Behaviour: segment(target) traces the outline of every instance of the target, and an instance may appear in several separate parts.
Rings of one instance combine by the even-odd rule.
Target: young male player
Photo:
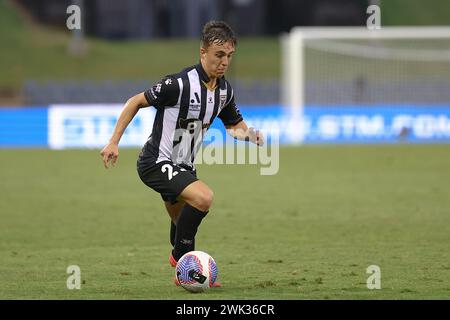
[[[167,76],[148,90],[134,96],[127,101],[114,129],[111,139],[101,152],[105,168],[111,163],[115,165],[119,155],[118,146],[121,137],[126,128],[140,108],[153,106],[157,109],[151,135],[138,157],[137,170],[142,181],[161,195],[172,221],[170,233],[170,238],[173,249],[169,258],[170,264],[175,267],[178,259],[186,253],[195,249],[195,237],[200,223],[209,211],[213,201],[213,192],[206,184],[197,178],[194,163],[195,155],[200,147],[203,135],[217,116],[221,119],[228,132],[236,139],[250,141],[259,145],[263,145],[263,136],[259,131],[247,127],[235,102],[233,90],[224,75],[230,64],[237,43],[233,30],[223,21],[210,21],[204,26],[201,38],[200,55],[200,63],[185,69],[178,73]],[[221,286],[217,282],[214,286]]]

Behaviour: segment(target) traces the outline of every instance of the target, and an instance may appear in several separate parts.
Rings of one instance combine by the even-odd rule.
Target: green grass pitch
[[[260,176],[258,166],[230,165],[199,166],[199,177],[215,191],[215,201],[197,236],[197,249],[208,252],[217,260],[222,288],[214,288],[203,294],[192,294],[172,284],[174,270],[168,265],[169,243],[169,219],[159,195],[149,189],[139,180],[135,168],[138,149],[122,149],[118,165],[114,169],[104,170],[98,150],[0,150],[0,299],[450,299],[450,149],[448,145],[387,145],[382,146],[313,146],[280,148],[280,172],[273,176]],[[78,265],[81,269],[81,290],[69,290],[66,286],[68,265]],[[381,269],[381,290],[369,290],[366,285],[368,265],[378,265]]]

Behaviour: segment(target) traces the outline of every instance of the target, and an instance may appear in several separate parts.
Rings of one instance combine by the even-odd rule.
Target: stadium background
[[[138,147],[147,138],[152,110],[147,110],[130,127],[123,141],[119,166],[111,172],[103,171],[98,150],[106,141],[123,102],[132,95],[147,89],[156,79],[198,61],[198,33],[203,23],[210,19],[225,19],[234,28],[239,38],[238,51],[228,75],[235,88],[240,107],[247,119],[270,119],[283,128],[280,91],[281,63],[280,34],[295,26],[364,26],[367,18],[366,9],[369,4],[381,5],[382,26],[449,25],[450,4],[445,1],[276,1],[128,1],[126,5],[119,1],[81,1],[84,39],[81,43],[66,27],[68,1],[1,0],[0,5],[1,72],[0,79],[1,230],[0,297],[9,299],[32,298],[158,298],[194,298],[170,284],[172,272],[167,264],[168,240],[168,222],[158,197],[140,185],[134,169]],[[312,137],[307,146],[290,146],[288,139],[281,141],[280,172],[274,177],[261,177],[257,166],[200,166],[200,176],[216,191],[215,211],[202,226],[199,236],[200,247],[216,258],[225,287],[199,298],[317,299],[421,299],[450,297],[448,248],[450,229],[449,204],[450,179],[449,160],[450,118],[449,80],[444,78],[432,100],[410,109],[419,115],[442,123],[429,125],[423,136],[407,136],[401,131],[387,139],[357,134]],[[383,290],[368,290],[366,268],[373,264],[381,265]],[[68,290],[66,268],[74,263],[82,269],[82,290]],[[367,104],[351,102],[354,114],[373,115]],[[339,102],[316,89],[319,97],[333,104]],[[325,115],[339,114],[341,108],[324,109]],[[385,106],[387,115],[398,106]],[[231,189],[238,177],[244,181]],[[441,70],[448,71],[448,61]]]

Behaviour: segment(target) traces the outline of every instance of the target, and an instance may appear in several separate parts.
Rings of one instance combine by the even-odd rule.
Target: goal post
[[[302,143],[318,135],[311,132],[311,121],[307,122],[306,109],[317,111],[314,107],[320,106],[335,111],[351,107],[363,110],[375,110],[371,106],[399,107],[412,106],[428,107],[437,105],[450,107],[450,27],[384,27],[378,30],[370,30],[365,27],[294,27],[290,33],[282,35],[280,39],[281,55],[281,80],[280,93],[281,103],[290,116],[289,134],[292,143]]]

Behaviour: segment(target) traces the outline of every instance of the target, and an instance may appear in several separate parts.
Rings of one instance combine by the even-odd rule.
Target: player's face
[[[200,52],[202,64],[205,70],[209,77],[218,78],[224,75],[228,68],[230,64],[235,48],[231,42],[227,42],[220,44],[214,42],[206,48],[201,47]]]

